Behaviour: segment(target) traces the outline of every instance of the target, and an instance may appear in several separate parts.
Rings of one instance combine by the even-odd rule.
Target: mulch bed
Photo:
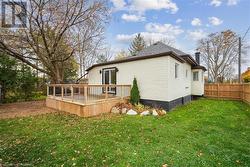
[[[45,102],[45,100],[40,100],[42,101],[35,101],[23,102],[4,104],[0,104],[0,119],[12,118],[19,117],[24,117],[37,115],[50,113],[57,112],[56,110],[46,107]]]

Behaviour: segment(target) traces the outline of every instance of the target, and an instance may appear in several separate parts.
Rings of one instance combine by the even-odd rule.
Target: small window
[[[188,76],[188,70],[186,70],[186,79]]]
[[[178,78],[178,69],[179,71],[178,67],[179,69],[179,64],[175,63],[175,78]]]
[[[204,79],[204,72],[202,72],[202,79],[201,77],[203,83]]]
[[[193,73],[193,81],[198,81],[199,79],[199,73],[200,72],[196,71],[194,72]]]

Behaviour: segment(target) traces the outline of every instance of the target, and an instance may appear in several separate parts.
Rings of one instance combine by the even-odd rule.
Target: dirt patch
[[[44,114],[48,113],[57,112],[56,110],[46,107],[45,100],[41,100],[43,101],[39,101],[21,102],[17,103],[1,104],[0,107],[0,119],[11,118],[20,117],[24,117],[37,115]]]

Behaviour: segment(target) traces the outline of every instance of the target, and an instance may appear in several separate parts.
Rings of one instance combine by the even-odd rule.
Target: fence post
[[[245,95],[244,92],[245,94],[244,89],[244,83],[242,83],[242,101],[246,100],[245,99]]]
[[[71,86],[71,95],[72,103],[74,100],[74,89],[72,85]]]
[[[55,86],[53,86],[53,96],[55,99]]]
[[[87,101],[87,87],[88,86],[84,85],[84,102],[86,105]]]
[[[108,88],[106,84],[105,86],[105,99],[109,98],[108,97]]]
[[[61,98],[63,101],[64,92],[64,88],[62,84],[61,86]]]
[[[217,98],[219,98],[219,83],[217,83]]]

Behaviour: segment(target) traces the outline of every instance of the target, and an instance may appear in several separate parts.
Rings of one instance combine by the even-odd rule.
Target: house
[[[199,53],[196,53],[196,61],[190,55],[167,45],[161,42],[158,42],[140,51],[136,56],[127,57],[122,59],[110,61],[105,63],[96,64],[87,69],[88,73],[88,80],[89,84],[116,84],[120,85],[128,84],[132,85],[134,76],[137,80],[141,98],[141,103],[157,107],[161,107],[167,110],[170,110],[176,106],[190,102],[193,96],[203,96],[204,92],[204,74],[205,68],[199,64],[200,62]],[[119,93],[115,90],[110,89],[108,93]]]

